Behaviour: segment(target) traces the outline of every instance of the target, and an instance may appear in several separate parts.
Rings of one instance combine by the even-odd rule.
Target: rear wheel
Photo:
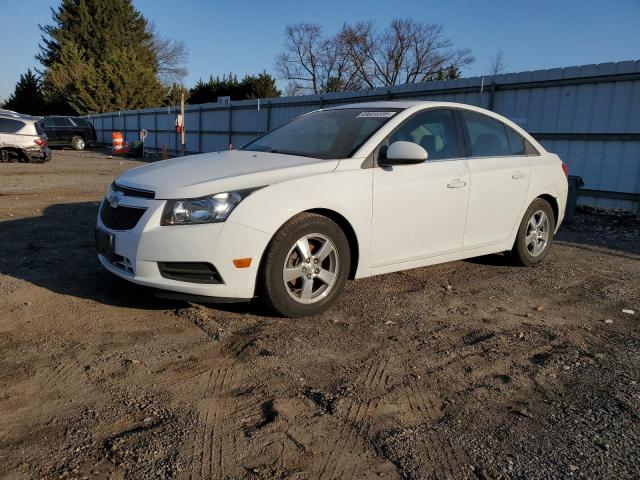
[[[266,305],[277,313],[289,317],[295,317],[318,314],[327,309],[332,305],[344,287],[349,273],[350,255],[348,240],[340,227],[328,218],[313,213],[304,213],[292,219],[276,233],[266,252],[261,271],[261,298]]]
[[[555,230],[555,218],[550,204],[544,199],[538,198],[528,208],[521,222],[512,252],[512,255],[516,263],[525,266],[532,266],[542,262],[548,253],[552,242]]]
[[[79,151],[84,150],[86,146],[83,138],[78,136],[74,136],[71,143],[73,149]]]
[[[28,162],[29,160],[27,156],[20,151],[16,149],[0,149],[0,162],[16,163],[23,162]]]

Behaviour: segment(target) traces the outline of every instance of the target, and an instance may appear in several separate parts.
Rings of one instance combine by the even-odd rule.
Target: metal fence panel
[[[588,198],[582,200],[588,204],[622,208],[640,208],[639,202],[631,197],[621,199],[619,194],[640,194],[640,61],[622,62],[560,68],[445,81],[437,81],[361,91],[231,102],[231,107],[220,107],[214,103],[186,107],[186,148],[189,153],[216,151],[243,145],[259,134],[273,129],[300,115],[320,108],[342,104],[393,99],[412,99],[459,102],[488,108],[513,120],[539,139],[548,150],[556,153],[569,165],[570,173],[583,176],[585,188],[613,193],[610,198]],[[177,152],[180,144],[173,128],[178,107],[163,107],[138,111],[114,112],[89,116],[96,129],[98,141],[110,143],[112,131],[121,131],[127,141],[137,140],[140,127],[148,130],[147,147]]]

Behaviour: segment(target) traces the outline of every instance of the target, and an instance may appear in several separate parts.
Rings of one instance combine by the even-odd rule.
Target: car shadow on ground
[[[571,222],[565,221],[554,237],[554,242],[569,244],[581,248],[603,248],[616,251],[609,254],[634,258],[640,255],[640,222],[631,212],[619,212],[615,214],[595,214],[583,208],[578,213]],[[478,264],[497,266],[514,266],[507,252],[468,259],[467,261]]]
[[[184,308],[188,306],[187,301],[158,298],[154,289],[133,284],[106,271],[97,260],[94,244],[94,228],[99,206],[98,202],[56,204],[46,208],[41,216],[14,219],[0,222],[0,238],[3,244],[0,259],[0,273],[31,283],[57,293],[91,300],[104,304],[122,307],[160,310]],[[261,314],[256,311],[256,304],[211,304],[220,310]]]
[[[0,273],[32,283],[57,293],[88,299],[104,304],[130,308],[159,309],[183,308],[189,305],[186,301],[158,298],[154,289],[136,285],[121,279],[106,271],[97,260],[94,245],[94,228],[99,202],[82,202],[57,204],[47,207],[41,216],[14,219],[0,222],[0,238],[2,242],[2,254],[0,258]],[[623,252],[638,253],[639,222],[625,225],[624,241],[605,246],[616,248]],[[255,302],[235,304],[205,304],[220,310],[269,316],[268,312]],[[505,254],[493,254],[466,260],[473,263],[501,267],[517,268]],[[577,230],[569,241],[587,245],[602,246],[602,236],[579,235]],[[601,219],[585,219],[579,224],[583,228],[590,229],[590,223],[605,221]],[[576,231],[578,225],[574,224],[571,228]]]

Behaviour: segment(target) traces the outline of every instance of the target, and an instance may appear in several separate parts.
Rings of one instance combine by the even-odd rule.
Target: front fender
[[[370,233],[372,209],[372,169],[358,169],[343,171],[339,170],[313,176],[295,179],[268,186],[253,193],[241,202],[231,215],[229,219],[235,223],[265,232],[271,237],[289,220],[297,214],[314,209],[326,209],[336,212],[347,220],[355,232],[359,253],[359,257],[356,275],[368,266]]]

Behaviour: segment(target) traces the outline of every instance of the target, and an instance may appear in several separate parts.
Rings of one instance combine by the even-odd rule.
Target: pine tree
[[[263,72],[257,75],[246,75],[242,81],[238,81],[237,76],[232,73],[221,78],[211,76],[207,82],[200,79],[190,91],[189,104],[199,104],[212,102],[216,102],[218,97],[229,96],[233,100],[243,100],[247,99],[275,97],[280,96],[281,92],[276,87],[275,79],[269,73]]]
[[[49,101],[69,107],[79,114],[151,107],[162,103],[168,90],[158,80],[158,61],[153,49],[153,37],[146,19],[133,6],[130,0],[63,0],[57,11],[52,8],[53,24],[40,27],[43,33],[41,51],[36,57],[44,67],[44,89]]]
[[[185,102],[189,100],[189,90],[181,84],[174,82],[169,88],[164,101],[162,105],[169,106],[176,106],[180,104],[181,99],[181,95],[184,94],[185,98]]]
[[[20,75],[20,78],[16,85],[13,93],[4,104],[4,108],[26,114],[35,115],[44,115],[44,100],[40,83],[35,74],[30,69],[24,74]]]
[[[264,71],[256,75],[246,75],[241,84],[244,87],[246,98],[262,98],[277,97],[281,95],[281,91],[277,89],[275,78],[266,72]]]

